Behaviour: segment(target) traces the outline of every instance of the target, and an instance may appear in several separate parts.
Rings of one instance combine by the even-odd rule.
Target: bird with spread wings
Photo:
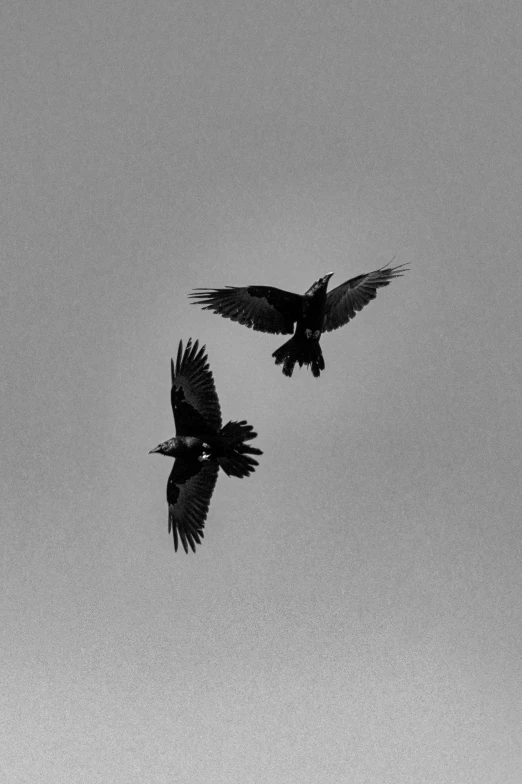
[[[272,353],[276,365],[283,364],[283,373],[288,377],[292,376],[295,364],[310,366],[313,376],[318,378],[325,365],[319,341],[323,333],[332,331],[348,323],[366,305],[376,297],[378,287],[388,286],[391,280],[402,275],[407,269],[404,264],[392,267],[390,263],[372,272],[360,275],[349,280],[327,293],[328,282],[334,273],[328,274],[318,280],[302,295],[267,286],[226,287],[221,289],[195,289],[189,296],[204,309],[209,310],[258,331],[275,334],[293,334],[292,338]]]
[[[189,547],[195,552],[195,545],[200,543],[204,535],[204,525],[220,467],[230,476],[241,478],[250,475],[259,463],[251,455],[261,455],[262,451],[249,444],[257,435],[246,421],[229,421],[223,428],[219,402],[204,345],[200,348],[197,340],[189,339],[185,351],[180,340],[176,362],[171,359],[171,400],[174,417],[176,436],[160,444],[149,452],[176,458],[167,485],[167,498],[169,513],[169,534],[172,530],[175,552],[180,539],[186,553]]]

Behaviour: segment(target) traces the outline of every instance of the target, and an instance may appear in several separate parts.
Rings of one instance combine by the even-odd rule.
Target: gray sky
[[[522,615],[520,342],[522,205],[522,13],[517,2],[245,2],[37,2],[3,3],[0,47],[3,110],[1,288],[2,554],[0,727],[5,781],[228,784],[296,782],[518,784],[522,767]],[[246,417],[259,432],[260,467],[249,480],[218,479],[204,540],[196,555],[175,554],[167,530],[165,488],[171,461],[146,452],[174,432],[169,400],[169,358],[189,335],[206,343],[225,419]],[[412,270],[387,288],[349,325],[322,340],[327,369],[317,381],[303,369],[287,380],[270,357],[283,338],[255,333],[188,304],[191,287],[261,283],[301,291],[326,272],[335,271],[331,286],[388,262],[394,254]]]

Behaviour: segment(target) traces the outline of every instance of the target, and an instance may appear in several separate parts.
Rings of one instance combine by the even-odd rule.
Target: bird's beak
[[[161,444],[160,444],[148,452],[148,454],[151,454],[160,452],[161,446]]]
[[[328,282],[333,275],[335,273],[331,272],[329,273],[328,273],[324,276],[324,280],[326,280]]]

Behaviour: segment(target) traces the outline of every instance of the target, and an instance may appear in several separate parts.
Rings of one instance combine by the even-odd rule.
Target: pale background
[[[2,532],[1,777],[5,782],[185,782],[207,784],[350,782],[356,784],[519,784],[522,773],[522,615],[520,342],[522,217],[522,13],[517,2],[337,1],[142,0],[90,2],[2,2],[0,36],[2,122],[1,321]],[[219,478],[203,542],[196,555],[175,554],[167,532],[165,489],[171,461],[146,452],[173,432],[169,398],[169,358],[189,335],[206,342],[225,419],[246,417],[259,431],[260,467],[248,481]],[[347,326],[322,340],[327,369],[318,381],[303,369],[287,380],[270,355],[286,339],[255,333],[190,305],[186,295],[195,286],[271,284],[301,292],[326,271],[335,271],[331,287],[389,261],[394,254],[410,268]]]

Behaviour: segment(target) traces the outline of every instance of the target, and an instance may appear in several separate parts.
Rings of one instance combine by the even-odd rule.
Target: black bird
[[[190,338],[184,351],[180,340],[176,363],[171,359],[171,400],[176,431],[176,436],[160,444],[148,453],[158,453],[176,458],[167,485],[167,499],[169,510],[169,532],[173,531],[174,549],[178,550],[178,535],[184,549],[188,554],[188,545],[195,553],[195,544],[201,542],[205,522],[220,466],[228,476],[245,477],[254,471],[258,463],[251,455],[261,455],[262,451],[246,443],[258,436],[246,421],[229,421],[223,428],[219,402],[204,346],[199,349],[198,340],[193,344]]]
[[[273,353],[276,365],[283,364],[283,373],[288,377],[292,376],[295,363],[310,366],[315,378],[326,367],[319,342],[323,332],[333,331],[347,323],[367,304],[376,297],[377,288],[389,285],[390,281],[406,272],[405,264],[390,268],[390,263],[370,273],[360,275],[349,280],[327,293],[328,282],[334,273],[329,273],[317,281],[302,295],[267,286],[228,287],[221,289],[196,289],[189,296],[204,308],[258,331],[276,334],[293,334],[292,338]]]

